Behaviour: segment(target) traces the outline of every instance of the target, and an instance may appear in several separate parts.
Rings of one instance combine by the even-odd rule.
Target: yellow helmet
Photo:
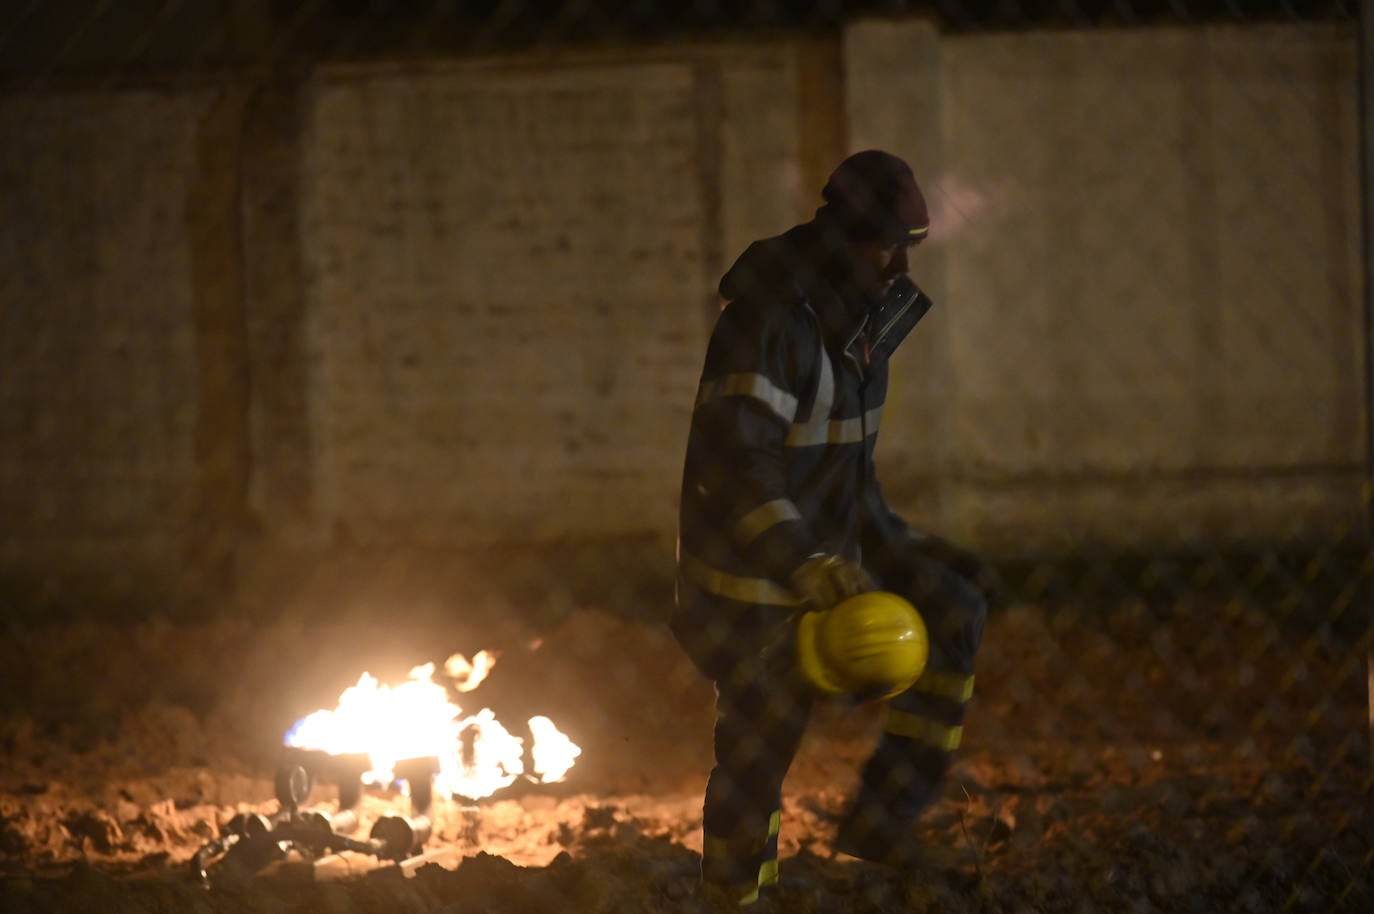
[[[798,621],[797,654],[800,667],[807,681],[822,692],[864,698],[889,698],[908,689],[924,672],[929,652],[928,636],[923,620],[912,604],[896,594],[882,591],[871,591],[849,598],[827,610],[806,612]]]

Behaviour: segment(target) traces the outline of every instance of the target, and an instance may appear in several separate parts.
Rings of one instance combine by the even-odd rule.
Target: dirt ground
[[[535,631],[492,608],[463,622],[441,609],[249,620],[115,625],[80,622],[13,629],[0,652],[7,684],[0,711],[0,910],[11,912],[693,912],[709,910],[697,891],[701,793],[710,763],[712,694],[659,626],[579,609]],[[772,910],[805,912],[856,911],[1374,911],[1374,862],[1363,642],[1274,620],[1254,607],[1230,603],[1090,613],[1017,605],[994,616],[988,628],[963,748],[943,799],[921,825],[927,841],[953,850],[953,864],[901,875],[830,853],[833,823],[880,722],[878,707],[822,707],[787,782],[781,841],[782,882]],[[201,886],[188,863],[234,813],[276,811],[273,780],[283,734],[300,716],[334,703],[365,669],[386,683],[400,681],[411,665],[484,648],[501,651],[491,679],[466,697],[465,711],[489,706],[507,726],[544,713],[582,747],[582,756],[563,784],[520,783],[471,807],[439,798],[425,858],[400,865],[350,853],[314,864],[294,859]],[[363,799],[364,820],[410,809],[404,796],[371,789]],[[336,794],[319,784],[309,799],[327,808]]]

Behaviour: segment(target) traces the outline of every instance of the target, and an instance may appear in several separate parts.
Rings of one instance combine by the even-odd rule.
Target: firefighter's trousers
[[[790,637],[779,638],[765,648],[761,656],[741,657],[717,683],[717,718],[714,736],[715,762],[707,784],[703,821],[703,878],[708,882],[729,886],[754,885],[763,890],[776,882],[782,784],[800,744],[813,704],[813,694],[795,668],[795,646]],[[986,619],[986,602],[977,587],[940,563],[921,557],[909,561],[900,580],[881,580],[879,585],[903,594],[919,609],[927,626],[931,648],[926,671],[912,688],[889,700],[886,726],[864,770],[854,809],[881,810],[882,817],[867,816],[866,826],[883,833],[905,830],[936,797],[961,736],[965,707],[972,694],[974,662]]]

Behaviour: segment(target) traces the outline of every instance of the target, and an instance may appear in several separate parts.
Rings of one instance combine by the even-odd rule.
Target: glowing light
[[[455,653],[445,661],[445,674],[452,680],[458,691],[466,693],[475,689],[485,680],[495,663],[496,655],[489,651],[483,650],[477,653],[470,662],[462,653]]]
[[[534,772],[544,783],[561,781],[581,753],[581,749],[559,730],[549,718],[541,715],[529,719],[528,725],[535,741],[531,751]]]
[[[436,787],[443,792],[477,800],[511,784],[524,772],[522,740],[510,734],[487,708],[460,723],[458,751],[440,758],[440,771],[436,779]]]
[[[545,716],[530,718],[532,775],[526,775],[522,740],[509,732],[488,708],[465,717],[461,707],[452,702],[448,688],[433,681],[435,666],[431,662],[411,669],[408,681],[394,686],[383,684],[366,672],[341,695],[336,709],[319,709],[299,721],[285,736],[286,745],[333,753],[368,753],[372,767],[363,777],[364,783],[388,786],[396,780],[394,770],[398,760],[433,756],[440,762],[434,785],[437,792],[478,800],[506,787],[522,776],[545,783],[561,780],[582,751]],[[485,679],[495,661],[495,655],[483,650],[470,661],[458,653],[445,662],[445,671],[460,692],[472,691]]]

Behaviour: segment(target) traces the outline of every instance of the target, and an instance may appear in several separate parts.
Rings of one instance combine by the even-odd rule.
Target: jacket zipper
[[[844,349],[844,355],[854,366],[859,376],[858,395],[860,410],[860,426],[859,457],[857,473],[858,488],[856,493],[857,503],[857,528],[854,534],[856,560],[862,564],[862,531],[864,527],[866,479],[867,416],[866,401],[867,374],[866,367],[850,349],[867,327],[868,320],[866,317],[856,332]]]

